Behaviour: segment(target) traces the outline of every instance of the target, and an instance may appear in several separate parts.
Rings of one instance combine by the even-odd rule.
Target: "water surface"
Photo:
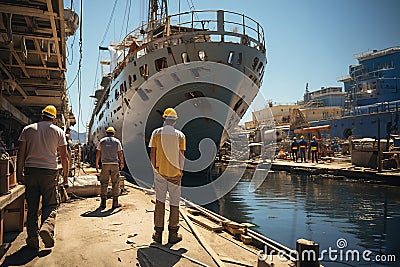
[[[295,248],[296,240],[302,238],[315,241],[320,244],[320,251],[331,248],[346,253],[347,250],[357,250],[361,253],[366,250],[374,252],[370,259],[379,254],[396,254],[397,263],[386,263],[387,266],[400,266],[400,187],[387,186],[342,179],[338,180],[320,176],[313,176],[290,174],[283,172],[277,172],[269,173],[262,185],[254,192],[249,192],[249,185],[253,172],[248,169],[242,179],[230,193],[223,198],[221,206],[221,213],[226,217],[241,222],[249,222],[255,224],[254,230],[290,248]],[[331,262],[331,257],[327,256],[321,263],[326,266],[379,266],[378,262],[350,261],[343,257],[343,261]],[[338,248],[337,243],[338,239],[345,239],[348,245],[344,248]],[[234,168],[228,168],[233,176],[238,170]]]

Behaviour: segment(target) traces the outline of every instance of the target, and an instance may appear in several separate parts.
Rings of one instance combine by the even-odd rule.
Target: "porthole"
[[[234,51],[230,51],[228,56],[227,63],[231,65],[232,65],[234,57]]]
[[[157,72],[158,70],[158,72],[162,70],[163,70],[168,67],[167,61],[166,57],[163,57],[155,60],[155,66]]]
[[[199,51],[198,54],[200,60],[202,61],[206,61],[207,59],[207,57],[205,51]]]
[[[139,68],[140,74],[142,77],[147,78],[149,74],[148,67],[148,66],[149,65],[145,64]]]
[[[182,58],[182,62],[185,63],[189,63],[190,61],[190,60],[189,56],[187,52],[183,52],[181,56]]]
[[[257,57],[255,58],[254,58],[252,67],[255,71],[255,69],[257,66],[259,62],[259,58]]]

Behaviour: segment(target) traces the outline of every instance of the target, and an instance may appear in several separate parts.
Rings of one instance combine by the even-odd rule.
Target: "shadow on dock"
[[[36,258],[42,258],[48,256],[52,251],[51,249],[41,250],[42,251],[37,251],[26,246],[22,246],[21,249],[10,255],[6,256],[6,257],[4,261],[0,266],[2,267],[15,266],[23,266],[27,265]]]
[[[120,209],[109,209],[105,211],[101,208],[99,207],[96,209],[91,211],[87,211],[81,214],[82,217],[99,217],[99,218],[111,216],[120,212],[122,210]]]
[[[178,250],[173,250],[170,245],[165,246],[160,248],[157,244],[151,244],[151,245],[138,249],[137,254],[137,258],[140,266],[162,266],[169,267],[176,266],[180,260],[183,256],[188,250],[183,248],[179,248]],[[158,262],[154,262],[156,258]]]

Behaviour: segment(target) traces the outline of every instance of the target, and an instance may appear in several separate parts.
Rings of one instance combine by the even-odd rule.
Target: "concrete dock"
[[[70,203],[61,203],[57,217],[55,233],[56,242],[52,249],[46,249],[42,243],[38,252],[28,249],[25,245],[26,231],[19,233],[11,233],[7,235],[6,242],[10,242],[11,246],[1,260],[1,266],[161,266],[271,266],[271,258],[274,266],[296,266],[292,261],[283,262],[274,257],[268,257],[266,263],[259,263],[257,254],[261,249],[245,244],[226,231],[216,232],[211,231],[190,220],[187,220],[189,213],[183,202],[181,203],[180,232],[183,236],[183,241],[174,245],[166,244],[168,232],[164,230],[163,245],[153,243],[151,237],[153,230],[154,194],[148,190],[142,190],[135,186],[126,185],[128,193],[120,197],[121,208],[111,210],[111,200],[108,201],[106,210],[97,209],[100,203],[98,197],[73,199]]]
[[[344,178],[368,181],[374,183],[379,183],[383,184],[400,186],[400,171],[398,170],[379,172],[374,169],[354,166],[350,162],[329,160],[322,161],[320,160],[318,164],[309,161],[306,163],[296,162],[289,160],[284,160],[278,159],[273,161],[271,168],[271,170],[278,171],[283,171],[319,175],[325,175],[335,179],[346,177]]]

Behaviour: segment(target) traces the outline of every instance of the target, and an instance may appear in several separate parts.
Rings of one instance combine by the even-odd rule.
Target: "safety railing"
[[[140,46],[160,38],[190,33],[198,35],[207,35],[212,36],[205,41],[234,42],[235,37],[237,42],[250,46],[256,47],[265,52],[265,39],[264,30],[258,22],[251,18],[243,14],[221,10],[205,10],[203,11],[190,11],[168,16],[168,17],[153,21],[143,25],[131,31],[123,40],[120,47],[128,48],[132,42],[137,42]],[[211,38],[215,36],[219,36],[219,40]]]

